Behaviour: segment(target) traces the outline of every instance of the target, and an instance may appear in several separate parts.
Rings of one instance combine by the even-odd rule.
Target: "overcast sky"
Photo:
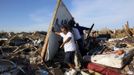
[[[129,21],[129,23],[130,27],[134,27],[134,0],[63,0],[63,1],[71,13],[72,15],[79,24],[83,26],[89,27],[93,24],[91,23],[95,23],[95,29],[105,28],[109,28],[113,29],[122,28],[122,26],[127,22],[125,21]],[[44,30],[42,31],[47,31],[49,24],[52,18],[53,12],[56,5],[56,0],[0,0],[0,31],[22,31],[34,31],[38,30],[39,31]]]

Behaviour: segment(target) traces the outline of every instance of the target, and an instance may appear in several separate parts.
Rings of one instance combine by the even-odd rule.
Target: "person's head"
[[[72,17],[71,20],[74,20],[74,17]]]
[[[79,23],[76,23],[76,26],[79,26]]]
[[[61,30],[65,35],[68,31],[68,29],[67,25],[62,25],[60,29],[61,29]]]

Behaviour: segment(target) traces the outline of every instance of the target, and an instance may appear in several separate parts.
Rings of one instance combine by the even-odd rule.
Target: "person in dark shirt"
[[[77,22],[75,28],[77,28],[79,30],[80,34],[80,35],[84,35],[83,31],[86,30],[87,30],[91,29],[86,27],[80,26]]]
[[[75,21],[73,17],[72,18],[68,23],[68,25],[73,26],[75,25]]]
[[[81,51],[82,56],[83,56],[87,53],[86,52],[84,49],[84,32],[82,31],[87,30],[91,29],[89,28],[88,28],[81,26],[77,23],[76,24],[74,27],[77,28],[80,34],[81,38],[78,42],[79,48]]]

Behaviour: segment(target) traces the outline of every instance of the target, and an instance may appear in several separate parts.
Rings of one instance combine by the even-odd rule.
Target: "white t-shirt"
[[[68,34],[60,33],[60,34],[63,38],[63,42],[66,41],[70,36],[71,38],[71,40],[69,42],[65,43],[64,48],[65,52],[74,51],[76,50],[76,46],[73,35],[71,32],[66,33]]]
[[[77,40],[81,39],[81,36],[77,28],[73,28],[72,31],[73,29],[72,33],[74,34],[74,39]]]

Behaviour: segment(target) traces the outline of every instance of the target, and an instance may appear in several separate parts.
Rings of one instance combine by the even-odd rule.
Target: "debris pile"
[[[98,34],[98,32],[91,31],[93,32],[91,33],[97,33],[97,35],[96,36],[92,36],[89,38],[88,39],[89,40],[88,43],[86,38],[85,40],[86,44],[88,44],[90,45],[84,45],[86,46],[85,48],[87,51],[87,55],[83,56],[81,64],[78,63],[78,65],[82,65],[79,67],[75,69],[77,70],[70,70],[66,68],[67,66],[63,63],[64,59],[64,50],[60,49],[58,51],[53,59],[49,61],[43,62],[41,57],[40,55],[40,51],[43,46],[44,42],[44,38],[46,35],[46,33],[44,32],[24,33],[26,32],[18,33],[1,33],[0,36],[0,75],[80,75],[78,74],[85,75],[132,75],[134,74],[134,37],[131,37],[113,38],[105,36],[104,35],[106,34]]]
[[[12,35],[6,35],[11,33],[1,33],[0,38],[1,36],[0,41],[0,75],[37,75],[36,72],[39,73],[43,73],[44,71],[48,72],[46,70],[42,71],[40,71],[46,68],[40,67],[40,65],[44,65],[40,63],[42,63],[42,59],[39,53],[39,51],[42,45],[43,45],[43,41],[46,34],[46,32],[39,32],[29,33],[23,32],[21,33],[12,33]],[[2,42],[3,41],[5,42]]]
[[[100,45],[100,46],[104,46],[103,47],[99,47],[98,45],[98,47],[91,50],[90,50],[86,56],[88,59],[89,57],[91,58],[87,60],[93,62],[88,64],[88,68],[95,71],[96,72],[98,72],[104,75],[119,75],[122,73],[124,75],[133,75],[134,73],[134,68],[133,64],[134,66],[133,60],[134,62],[133,58],[134,54],[134,37],[132,36],[133,37],[125,36],[127,37],[117,38],[112,38],[104,41],[103,39],[103,44],[101,40]],[[113,73],[117,73],[115,72],[121,73],[119,74],[112,74]],[[116,70],[116,72],[114,71],[112,70]],[[108,74],[109,72],[110,74]]]

